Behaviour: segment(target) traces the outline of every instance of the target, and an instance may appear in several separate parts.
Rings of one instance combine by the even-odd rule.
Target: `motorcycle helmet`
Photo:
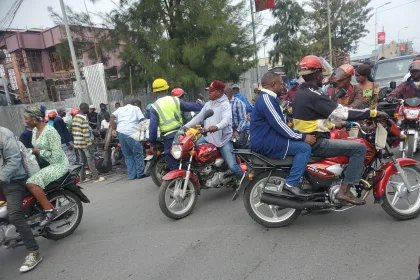
[[[164,91],[168,89],[169,89],[169,85],[168,85],[167,81],[161,78],[159,78],[155,80],[152,85],[153,92],[156,93]]]
[[[345,64],[335,69],[334,70],[331,77],[331,81],[333,82],[337,82],[343,80],[347,78],[351,78],[354,74],[355,73],[354,68],[352,65],[349,64]]]
[[[180,98],[185,94],[186,94],[183,89],[179,88],[174,88],[171,93],[171,97],[172,96]]]
[[[298,68],[298,72],[300,76],[303,76],[315,73],[319,71],[325,72],[326,71],[321,60],[321,59],[316,56],[312,55],[308,55],[310,56],[305,56],[299,63]]]

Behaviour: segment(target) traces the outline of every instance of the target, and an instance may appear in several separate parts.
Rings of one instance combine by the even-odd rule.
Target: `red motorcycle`
[[[89,203],[89,199],[84,195],[77,183],[77,174],[83,166],[78,164],[67,174],[61,178],[45,187],[46,196],[57,211],[57,215],[53,222],[46,227],[40,227],[39,224],[43,218],[42,207],[29,192],[23,201],[23,205],[22,210],[27,218],[27,222],[30,226],[35,237],[41,236],[48,239],[57,240],[64,238],[72,234],[80,224],[83,214],[83,207],[82,202]],[[0,190],[0,246],[3,245],[8,248],[12,248],[23,245],[19,234],[14,225],[11,224],[8,219],[7,202],[5,197]]]
[[[246,210],[253,220],[266,227],[282,227],[291,224],[302,212],[307,213],[323,209],[330,209],[334,211],[345,211],[355,206],[340,202],[336,197],[339,191],[343,178],[344,171],[349,161],[349,157],[343,156],[331,158],[311,158],[307,166],[301,185],[302,189],[311,195],[305,198],[295,196],[284,189],[285,181],[293,162],[293,157],[287,157],[283,160],[269,158],[248,150],[235,150],[234,152],[246,163],[248,171],[248,178],[243,181],[233,198],[234,201],[242,189],[245,189],[243,198]],[[408,220],[417,217],[420,213],[420,170],[417,166],[418,162],[414,159],[404,158],[396,159],[391,149],[397,147],[404,138],[397,126],[390,118],[383,120],[372,120],[366,121],[363,127],[358,123],[354,123],[365,136],[364,138],[349,138],[345,140],[364,144],[367,150],[362,178],[359,185],[352,188],[352,193],[356,196],[365,200],[373,189],[375,203],[380,203],[385,212],[399,220]]]
[[[213,145],[208,143],[206,144],[196,145],[196,141],[208,132],[200,128],[191,128],[185,133],[181,130],[174,139],[171,151],[173,158],[181,160],[179,169],[171,171],[163,177],[163,182],[160,188],[159,197],[159,205],[162,212],[168,217],[174,219],[180,219],[189,215],[193,210],[197,201],[198,195],[202,189],[215,188],[237,188],[238,184],[235,174],[231,171],[225,162],[219,150]],[[206,111],[205,118],[210,118],[213,114],[213,110]],[[247,166],[242,164],[241,168],[244,172]],[[237,159],[239,164],[239,157]]]
[[[409,98],[405,100],[400,99],[393,100],[393,104],[398,103],[399,105],[394,116],[397,120],[397,124],[398,124],[403,134],[406,135],[407,141],[404,142],[401,148],[403,153],[403,157],[412,158],[414,154],[419,148],[418,136],[420,127],[420,98]]]

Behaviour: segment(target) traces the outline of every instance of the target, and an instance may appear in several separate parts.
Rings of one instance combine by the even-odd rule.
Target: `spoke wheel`
[[[60,216],[49,225],[47,227],[47,231],[43,236],[48,239],[57,240],[64,238],[68,236],[74,232],[79,225],[81,221],[83,214],[83,208],[82,203],[79,197],[73,193],[68,191],[64,191],[63,193],[59,192],[55,192],[48,195],[48,199],[55,208]]]
[[[271,175],[266,185],[269,172],[265,172],[257,176],[250,184],[244,192],[244,204],[247,211],[253,220],[262,225],[269,228],[282,227],[289,225],[291,223],[300,215],[301,211],[296,209],[288,208],[283,208],[279,206],[265,204],[260,201],[260,195],[265,185],[271,188],[285,184],[286,173],[278,171],[274,171]],[[277,190],[282,191],[278,188]]]
[[[160,187],[162,183],[163,179],[162,179],[165,174],[168,173],[168,169],[167,162],[165,155],[160,155],[158,159],[156,161],[150,168],[150,172],[149,172],[152,179],[152,180],[157,187]]]
[[[385,192],[383,196],[382,208],[391,216],[399,220],[408,220],[417,217],[420,213],[420,169],[415,166],[406,166],[402,167],[410,185],[408,189],[399,174],[393,174],[388,181]]]
[[[159,193],[159,205],[162,212],[168,217],[172,219],[181,219],[189,215],[193,210],[197,201],[198,195],[196,189],[191,180],[189,180],[185,197],[182,199],[181,194],[184,182],[184,178],[177,178],[169,181],[164,181],[161,186]]]

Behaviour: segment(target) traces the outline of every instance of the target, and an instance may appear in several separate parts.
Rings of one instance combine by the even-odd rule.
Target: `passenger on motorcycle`
[[[310,55],[303,58],[299,64],[299,73],[305,81],[301,86],[297,94],[293,105],[294,117],[294,128],[302,133],[312,134],[316,137],[317,141],[312,147],[312,154],[317,157],[329,158],[327,157],[345,156],[349,156],[349,163],[346,170],[343,183],[337,196],[337,199],[356,205],[362,205],[366,202],[357,198],[350,192],[351,186],[359,184],[363,169],[363,164],[366,153],[366,148],[363,144],[342,140],[330,140],[329,125],[329,119],[336,120],[345,120],[356,121],[378,116],[383,114],[374,110],[356,110],[348,108],[336,103],[321,93],[320,89],[323,77],[322,73],[324,69],[321,61],[318,57]]]
[[[396,88],[392,91],[388,97],[388,99],[390,99],[397,98],[407,100],[405,99],[412,98],[420,98],[420,60],[416,60],[411,63],[409,67],[410,75],[411,75],[408,79],[408,80],[402,83]]]
[[[167,95],[169,87],[168,83],[163,79],[159,78],[154,81],[152,85],[153,91],[157,96],[157,101],[153,103],[150,110],[149,141],[153,147],[156,143],[158,130],[159,127],[164,140],[164,150],[168,165],[169,170],[173,170],[179,168],[179,161],[173,158],[170,152],[176,132],[181,128],[183,124],[181,112],[185,112],[200,111],[203,106],[202,104],[185,102],[175,97]]]
[[[2,191],[6,198],[7,202],[7,210],[9,214],[9,220],[16,228],[19,233],[26,248],[28,254],[23,264],[20,269],[21,272],[26,272],[34,268],[40,263],[42,259],[38,251],[39,247],[34,237],[31,229],[25,218],[24,214],[22,211],[22,204],[26,191],[25,182],[27,177],[26,172],[22,164],[22,160],[19,146],[12,132],[4,127],[0,127],[0,191]]]
[[[219,148],[223,158],[229,167],[237,176],[241,178],[243,174],[237,162],[234,154],[232,153],[233,149],[233,144],[231,140],[233,132],[232,127],[232,109],[227,97],[224,94],[225,85],[222,81],[214,80],[206,90],[209,92],[209,99],[211,100],[206,103],[200,113],[184,126],[184,130],[190,128],[194,127],[204,121],[204,125],[204,128],[208,130],[209,134],[206,136],[199,139],[196,144],[210,143]],[[210,109],[214,111],[213,115],[205,120],[204,120],[205,112]]]
[[[277,98],[283,91],[283,83],[279,74],[268,72],[262,77],[262,89],[260,95],[256,101],[251,117],[250,136],[250,146],[253,151],[262,154],[271,158],[277,158],[284,159],[287,155],[294,156],[293,165],[289,175],[286,179],[286,186],[289,191],[298,196],[304,196],[305,194],[299,187],[300,181],[303,175],[311,153],[311,145],[315,143],[316,139],[313,135],[296,132],[286,124],[283,115],[279,102]]]
[[[362,88],[358,85],[351,85],[351,79],[355,72],[353,66],[349,64],[345,64],[333,70],[331,78],[332,83],[336,84],[336,88],[332,91],[331,98],[333,101],[338,103],[345,107],[356,109],[360,108],[363,102],[363,92]]]

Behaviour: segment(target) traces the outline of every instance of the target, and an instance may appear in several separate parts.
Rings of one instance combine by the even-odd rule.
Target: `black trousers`
[[[12,181],[10,184],[1,186],[3,192],[6,198],[7,202],[7,207],[9,218],[10,223],[14,225],[19,233],[23,242],[25,246],[28,251],[35,251],[39,249],[38,245],[34,237],[31,229],[25,218],[23,211],[22,213],[23,201],[27,190],[24,181],[20,182]]]

